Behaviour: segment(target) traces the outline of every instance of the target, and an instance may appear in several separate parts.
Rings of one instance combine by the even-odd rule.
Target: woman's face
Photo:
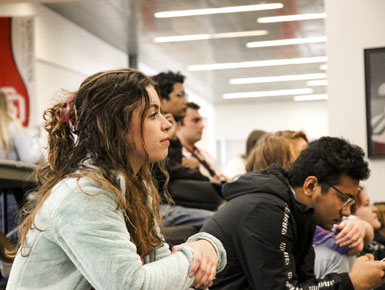
[[[150,108],[145,114],[143,126],[143,142],[141,136],[141,116],[143,112],[143,106],[140,106],[134,110],[131,125],[131,133],[132,135],[129,142],[133,145],[135,153],[132,161],[134,169],[137,172],[143,164],[145,159],[145,152],[147,152],[150,162],[156,162],[165,159],[168,153],[168,148],[170,143],[168,133],[168,131],[171,127],[171,125],[160,112],[160,103],[159,98],[153,86],[146,87],[146,89],[150,97]],[[142,145],[144,142],[144,149]]]
[[[371,203],[368,195],[365,189],[362,189],[359,195],[359,198],[355,215],[371,224],[375,230],[377,230],[381,228],[381,224],[379,220],[378,219],[377,212],[377,208]]]

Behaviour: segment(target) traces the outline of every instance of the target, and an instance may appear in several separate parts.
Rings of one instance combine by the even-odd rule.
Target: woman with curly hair
[[[34,198],[24,207],[22,220],[19,230],[19,244],[8,284],[8,289],[94,289],[186,289],[192,285],[206,287],[212,283],[217,269],[221,270],[226,262],[225,252],[220,242],[211,235],[200,233],[190,238],[187,243],[175,247],[172,255],[160,232],[160,218],[158,208],[160,200],[150,169],[152,163],[162,161],[167,155],[169,143],[168,131],[171,125],[160,112],[160,103],[152,81],[140,72],[132,69],[123,69],[98,73],[87,78],[77,92],[68,94],[66,100],[45,111],[44,117],[45,121],[44,127],[48,133],[48,161],[38,169],[38,188]]]

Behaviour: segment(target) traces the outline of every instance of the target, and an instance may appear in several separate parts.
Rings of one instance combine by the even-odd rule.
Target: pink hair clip
[[[66,104],[67,104],[65,108],[61,108],[60,111],[61,122],[66,123],[64,122],[68,122],[70,126],[71,130],[73,127],[73,125],[69,115],[70,110],[70,106],[73,101],[74,101],[74,97],[68,97],[66,100]]]

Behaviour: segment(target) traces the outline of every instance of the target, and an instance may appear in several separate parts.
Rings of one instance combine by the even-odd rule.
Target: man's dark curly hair
[[[169,94],[173,91],[173,85],[176,83],[181,83],[183,84],[185,78],[186,77],[179,72],[175,73],[171,71],[167,71],[169,72],[162,72],[156,75],[151,77],[151,78],[156,84],[155,88],[159,96],[159,98],[169,100],[170,98]]]
[[[290,184],[294,187],[302,187],[307,177],[312,176],[317,177],[319,183],[321,184],[322,192],[326,192],[329,188],[328,184],[333,185],[339,184],[341,176],[345,174],[356,181],[365,180],[370,176],[370,171],[368,167],[368,163],[364,160],[364,151],[358,146],[352,144],[342,138],[330,137],[323,137],[310,143],[307,148],[303,151],[289,169],[289,176]]]

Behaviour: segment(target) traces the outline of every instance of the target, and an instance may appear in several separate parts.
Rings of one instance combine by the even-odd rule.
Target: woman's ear
[[[304,195],[308,197],[312,197],[315,192],[316,188],[317,184],[318,186],[318,181],[317,177],[313,176],[308,176],[310,177],[307,177],[303,185],[303,191]]]

